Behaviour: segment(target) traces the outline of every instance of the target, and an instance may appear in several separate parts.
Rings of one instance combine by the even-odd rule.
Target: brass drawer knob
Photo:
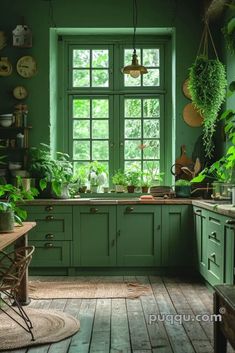
[[[44,247],[48,248],[52,248],[53,246],[53,244],[51,243],[46,243],[45,242]]]
[[[214,263],[216,259],[216,254],[214,253],[213,252],[210,256],[212,260],[213,258]]]
[[[53,206],[47,206],[46,205],[45,210],[49,212],[53,210]]]
[[[90,208],[90,213],[97,213],[98,211],[98,209],[96,208],[92,208],[94,207]]]
[[[235,225],[235,220],[229,219],[227,221],[226,219],[226,224],[233,225]]]
[[[212,231],[210,235],[210,237],[215,239],[216,237],[216,232],[214,231]]]
[[[49,233],[45,235],[45,238],[49,240],[49,239],[53,239],[54,237],[54,235],[50,233]]]
[[[46,219],[47,221],[51,221],[54,220],[54,217],[50,215],[51,216],[47,216]]]
[[[134,211],[134,208],[132,207],[126,207],[126,212],[129,213]]]

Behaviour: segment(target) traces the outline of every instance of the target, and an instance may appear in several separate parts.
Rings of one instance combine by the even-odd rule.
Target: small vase
[[[92,186],[90,187],[91,193],[97,193],[98,191],[98,186]]]
[[[124,186],[122,185],[115,185],[115,190],[117,193],[121,193],[124,192]]]
[[[14,212],[12,211],[7,211],[5,212],[0,212],[0,233],[11,232],[14,230]]]

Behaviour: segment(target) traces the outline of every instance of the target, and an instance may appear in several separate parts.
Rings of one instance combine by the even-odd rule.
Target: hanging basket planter
[[[192,102],[203,117],[203,138],[206,155],[208,158],[212,157],[214,148],[213,137],[215,131],[218,114],[226,95],[226,88],[227,84],[225,67],[219,60],[209,28],[207,21],[205,25],[201,41],[198,54],[195,61],[189,70],[189,83],[188,85],[191,96]],[[216,57],[215,59],[208,59],[208,41],[209,37],[212,44]]]

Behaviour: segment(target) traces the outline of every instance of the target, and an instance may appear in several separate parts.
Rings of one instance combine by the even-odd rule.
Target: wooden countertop
[[[0,250],[4,249],[5,248],[23,235],[25,234],[31,229],[36,226],[36,222],[25,222],[24,221],[23,226],[18,226],[18,225],[14,227],[14,231],[13,232],[3,233],[0,234]]]

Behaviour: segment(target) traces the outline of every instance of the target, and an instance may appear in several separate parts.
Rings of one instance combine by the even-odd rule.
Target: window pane
[[[125,138],[141,138],[141,120],[132,119],[128,120],[126,118],[125,123]]]
[[[73,102],[73,117],[76,118],[90,118],[90,100],[88,99],[74,99]]]
[[[146,66],[151,66],[156,67],[154,66],[159,66],[159,49],[143,49],[143,65]]]
[[[125,164],[124,168],[126,170],[124,171],[133,170],[131,171],[136,170],[141,170],[141,162],[139,161],[126,161]]]
[[[92,123],[92,138],[95,139],[107,139],[109,136],[109,129],[108,120],[93,120]]]
[[[154,117],[160,117],[160,104],[159,99],[154,99],[155,98],[151,99],[144,99],[143,102],[143,109],[144,117],[149,117],[147,118]]]
[[[92,67],[95,68],[109,67],[109,63],[108,50],[100,49],[102,50],[92,50]]]
[[[75,162],[73,163],[74,169],[73,168],[74,172],[74,175],[78,172],[79,168],[86,166],[88,166],[88,162]]]
[[[150,120],[144,119],[143,124],[143,137],[146,138],[159,138],[160,136],[160,123],[158,119],[152,119]]]
[[[80,120],[78,121],[74,121],[73,128],[73,137],[76,138],[84,139],[85,138],[90,138],[90,121],[88,120]]]
[[[131,140],[126,140],[125,143],[125,154],[124,156],[126,160],[131,159],[141,159],[141,148],[140,150],[141,141],[139,140],[135,141]]]
[[[99,118],[108,118],[109,116],[109,103],[108,99],[93,99],[92,102],[92,117],[96,119]]]
[[[124,77],[124,83],[125,87],[136,87],[141,86],[141,77],[135,78],[134,78],[127,74],[125,74]]]
[[[144,161],[143,164],[143,171],[149,172],[153,175],[153,179],[156,177],[154,176],[160,173],[160,162],[158,161]]]
[[[90,67],[90,50],[73,50],[73,67],[84,68]]]
[[[159,159],[160,157],[160,145],[159,140],[145,140],[144,143],[145,147],[146,146],[143,150],[143,155],[144,159]]]
[[[74,141],[73,146],[73,159],[80,160],[90,160],[90,141]]]
[[[144,75],[143,76],[143,86],[159,86],[160,84],[159,73],[159,69],[148,69],[148,73]]]
[[[109,85],[109,77],[108,70],[104,69],[106,70],[92,70],[92,87],[108,87]]]
[[[108,160],[109,156],[109,146],[108,141],[93,141],[92,144],[92,160]]]
[[[75,69],[74,71],[73,69],[73,87],[90,87],[90,71],[88,70],[79,70]]]
[[[133,49],[124,49],[124,66],[130,65],[132,63]],[[138,57],[138,59],[137,57],[139,63],[141,63],[140,50],[141,49],[136,49],[136,53]]]
[[[141,117],[141,99],[125,99],[125,117]]]

